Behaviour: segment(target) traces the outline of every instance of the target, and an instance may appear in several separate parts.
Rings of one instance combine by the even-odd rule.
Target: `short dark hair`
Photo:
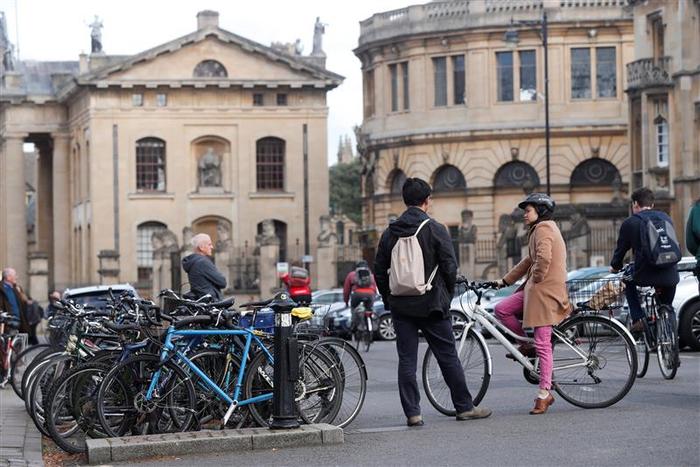
[[[655,199],[654,193],[649,188],[643,187],[636,190],[632,193],[631,198],[632,202],[636,202],[641,207],[651,207],[654,205]]]
[[[432,190],[429,184],[425,181],[419,178],[407,178],[402,187],[402,194],[404,203],[408,206],[421,206],[431,194]]]

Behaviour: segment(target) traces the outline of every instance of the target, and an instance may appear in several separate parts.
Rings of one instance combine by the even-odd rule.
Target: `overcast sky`
[[[328,126],[329,162],[334,164],[339,137],[345,134],[352,135],[352,127],[362,120],[362,100],[360,63],[351,51],[357,46],[359,34],[359,22],[375,13],[403,7],[416,2],[404,0],[353,0],[349,1],[327,0],[267,0],[251,1],[229,0],[118,0],[0,0],[0,10],[6,13],[10,39],[19,49],[21,59],[48,60],[77,60],[80,52],[90,52],[90,30],[88,26],[96,13],[102,20],[104,25],[102,32],[103,48],[107,54],[135,54],[189,33],[196,29],[196,13],[207,8],[220,12],[219,24],[222,28],[268,46],[274,41],[291,42],[298,38],[303,42],[305,55],[311,53],[314,22],[317,15],[327,25],[322,46],[327,55],[327,68],[346,77],[344,83],[328,95],[329,113]]]

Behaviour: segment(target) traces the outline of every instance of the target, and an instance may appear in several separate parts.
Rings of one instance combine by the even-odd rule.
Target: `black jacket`
[[[663,212],[654,210],[645,210],[636,215],[630,216],[622,223],[616,247],[611,262],[611,267],[617,270],[622,268],[625,255],[632,248],[634,255],[634,271],[633,278],[636,284],[642,286],[661,286],[665,287],[674,286],[679,282],[679,275],[676,265],[666,268],[658,268],[648,263],[642,253],[641,227],[643,222],[642,218],[654,216],[659,216],[671,222],[670,218]]]
[[[384,231],[379,243],[375,260],[375,275],[377,286],[385,304],[393,312],[408,316],[419,317],[426,317],[435,311],[441,312],[443,317],[448,317],[450,304],[455,287],[457,264],[452,242],[447,230],[443,225],[432,219],[422,228],[418,235],[418,240],[423,253],[426,280],[437,263],[438,271],[432,283],[432,289],[423,296],[391,296],[389,288],[389,276],[388,272],[391,266],[391,252],[399,237],[406,237],[414,234],[422,222],[430,217],[418,207],[410,207]]]
[[[216,268],[211,258],[200,254],[191,254],[182,259],[183,269],[187,272],[192,294],[199,298],[207,294],[211,295],[214,299],[218,300],[222,299],[221,289],[226,288],[226,279]]]

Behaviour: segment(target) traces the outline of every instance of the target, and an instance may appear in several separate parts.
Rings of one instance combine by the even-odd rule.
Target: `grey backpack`
[[[438,267],[436,265],[426,282],[425,275],[423,252],[417,237],[422,228],[431,220],[427,219],[420,224],[417,230],[413,235],[406,237],[399,237],[391,252],[391,266],[389,272],[389,284],[391,295],[396,296],[420,296],[431,290],[432,286],[432,282],[436,274]]]

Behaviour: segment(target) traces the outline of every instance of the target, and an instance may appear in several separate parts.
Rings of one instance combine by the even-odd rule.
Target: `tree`
[[[359,225],[361,224],[362,216],[361,163],[360,158],[355,158],[349,162],[332,166],[329,170],[330,196],[330,207],[332,211],[336,213],[341,212]]]

